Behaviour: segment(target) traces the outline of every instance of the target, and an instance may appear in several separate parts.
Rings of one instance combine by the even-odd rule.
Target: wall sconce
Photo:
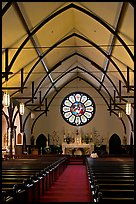
[[[126,105],[126,114],[129,115],[131,114],[131,103],[127,102]]]
[[[34,119],[35,117],[35,116],[34,112],[31,112],[31,119]]]
[[[10,95],[8,93],[4,93],[3,95],[3,99],[2,103],[4,107],[9,107],[10,103]]]
[[[19,109],[20,115],[24,115],[24,103],[20,103]]]

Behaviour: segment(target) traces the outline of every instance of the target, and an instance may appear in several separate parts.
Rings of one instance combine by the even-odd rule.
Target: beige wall
[[[123,115],[123,119],[126,126],[127,132],[125,136],[125,134],[123,125],[121,121],[117,116],[113,114],[110,117],[109,111],[107,111],[107,107],[104,100],[102,98],[94,89],[84,82],[84,81],[81,80],[77,82],[73,82],[60,91],[57,95],[49,108],[49,113],[48,111],[47,116],[44,114],[37,120],[34,126],[33,133],[33,134],[35,138],[35,142],[36,144],[36,139],[40,134],[44,134],[46,136],[50,135],[51,144],[56,143],[62,144],[64,135],[69,133],[71,136],[76,134],[77,128],[78,127],[72,126],[66,122],[64,120],[61,115],[60,110],[60,106],[62,101],[65,96],[72,92],[76,91],[80,91],[84,92],[88,94],[94,99],[96,106],[96,110],[94,118],[90,121],[87,125],[79,127],[79,133],[83,135],[92,133],[92,129],[95,128],[98,132],[99,135],[104,138],[104,140],[103,144],[106,144],[108,149],[109,138],[115,133],[120,137],[122,143],[123,145],[123,137],[126,136],[127,138],[127,144],[129,144],[131,132],[131,128],[130,123],[125,114],[124,112]],[[26,140],[27,144],[30,144],[31,130],[32,125],[34,121],[29,116],[27,121],[25,127]],[[3,120],[2,121],[2,135],[4,135],[7,130],[6,126],[4,123],[7,121]],[[23,116],[23,120],[24,122],[25,118],[30,111],[26,108],[25,109],[25,115]],[[54,137],[58,139],[58,141],[56,141],[52,142]],[[42,112],[35,112],[35,116],[36,114],[37,116]],[[133,120],[134,114],[133,110],[132,113],[131,117]],[[48,104],[49,102],[51,98],[52,97],[48,98]],[[109,102],[109,98],[107,98],[108,100]],[[132,135],[134,136],[134,132]]]
[[[76,134],[77,127],[72,126],[63,120],[63,119],[60,112],[60,106],[63,99],[63,98],[71,92],[76,91],[81,91],[85,92],[91,96],[92,96],[95,102],[96,106],[96,112],[94,117],[87,125],[79,127],[79,132],[83,134],[91,133],[93,128],[95,127],[95,128],[98,132],[104,139],[104,140],[103,144],[107,144],[108,147],[109,138],[115,133],[119,135],[122,143],[123,145],[123,138],[125,134],[123,125],[121,121],[117,116],[113,114],[110,117],[109,111],[107,111],[107,107],[104,100],[101,97],[94,89],[89,87],[85,82],[81,81],[80,81],[77,88],[77,83],[72,82],[69,86],[61,90],[61,91],[56,97],[49,108],[49,111],[47,117],[43,114],[36,123],[34,127],[34,131],[33,134],[36,139],[38,135],[42,133],[46,135],[50,134],[50,138],[52,138],[55,134],[59,137],[59,141],[60,145],[63,140],[64,133],[64,131],[66,135],[68,132],[71,136]],[[124,121],[126,126],[127,126],[127,131],[126,136],[129,140],[130,130],[129,126],[130,124],[125,114],[123,114]],[[51,98],[48,98],[48,103],[50,99]],[[78,86],[82,87],[84,88],[78,88],[80,87]],[[68,88],[68,87],[72,87],[73,88]],[[126,142],[129,144],[129,141]]]

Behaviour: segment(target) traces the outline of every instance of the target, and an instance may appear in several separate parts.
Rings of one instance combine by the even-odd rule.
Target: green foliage
[[[54,154],[58,153],[58,154],[62,153],[62,147],[59,145],[50,145],[50,153]]]

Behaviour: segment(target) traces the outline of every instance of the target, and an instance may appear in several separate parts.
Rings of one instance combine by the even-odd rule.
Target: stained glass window
[[[90,122],[94,116],[95,112],[95,104],[93,100],[88,94],[81,92],[74,92],[66,96],[63,100],[61,104],[61,111],[62,117],[63,117],[65,121],[74,126],[81,126],[86,124]]]

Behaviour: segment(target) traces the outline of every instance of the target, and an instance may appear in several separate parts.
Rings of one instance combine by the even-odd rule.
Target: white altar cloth
[[[94,151],[94,143],[88,143],[90,144],[82,143],[72,143],[68,144],[66,143],[62,143],[62,150],[64,155],[65,153],[66,148],[72,148],[70,149],[78,148],[76,149],[83,148],[89,148],[90,149],[90,153],[91,155],[92,151]]]

